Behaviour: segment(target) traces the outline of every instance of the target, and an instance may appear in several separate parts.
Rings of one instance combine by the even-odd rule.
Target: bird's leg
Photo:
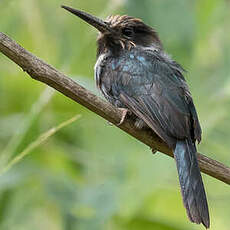
[[[122,116],[120,122],[116,125],[119,126],[120,126],[124,121],[126,117],[129,112],[129,110],[125,108],[117,108],[122,112]]]
[[[120,126],[124,121],[127,115],[127,114],[131,113],[130,114],[132,113],[127,109],[123,108],[117,108],[122,112],[122,116],[120,122],[115,125]],[[108,121],[108,124],[112,126],[113,124],[112,123]]]

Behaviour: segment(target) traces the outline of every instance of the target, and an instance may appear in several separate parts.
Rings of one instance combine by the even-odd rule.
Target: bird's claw
[[[120,108],[118,109],[122,112],[122,116],[120,122],[116,125],[119,126],[124,122],[124,121],[129,111],[127,111],[129,110],[124,108]]]
[[[151,148],[152,154],[156,154],[157,150],[158,149],[152,149]]]

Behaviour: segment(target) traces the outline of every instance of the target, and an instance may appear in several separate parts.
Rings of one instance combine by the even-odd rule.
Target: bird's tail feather
[[[198,164],[196,153],[196,147],[194,143],[193,143],[191,139],[184,140],[178,140],[174,152],[174,157],[176,161],[179,178],[184,205],[187,211],[187,215],[191,221],[198,224],[202,223],[206,228],[209,228],[210,224],[208,206],[205,192],[200,171]]]

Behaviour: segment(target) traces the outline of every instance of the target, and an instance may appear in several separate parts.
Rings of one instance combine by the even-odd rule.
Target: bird
[[[121,124],[129,113],[135,116],[135,126],[139,129],[148,128],[157,134],[168,146],[173,152],[178,174],[183,203],[190,221],[197,224],[203,224],[206,229],[210,227],[210,220],[207,199],[197,159],[197,151],[196,144],[200,143],[202,132],[198,117],[189,88],[183,75],[185,70],[174,60],[168,55],[164,49],[158,34],[155,29],[144,23],[141,19],[126,15],[120,15],[110,16],[103,20],[86,12],[63,5],[61,7],[80,18],[98,30],[99,34],[97,40],[97,59],[94,70],[95,74],[96,85],[106,99],[112,104],[123,111],[122,115]]]

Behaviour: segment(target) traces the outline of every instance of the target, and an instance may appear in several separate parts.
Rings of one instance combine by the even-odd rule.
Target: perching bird
[[[201,142],[201,129],[194,104],[183,74],[183,68],[168,56],[164,50],[158,35],[154,29],[143,23],[140,19],[128,16],[110,16],[104,21],[84,12],[65,6],[61,6],[65,9],[79,17],[94,27],[99,31],[97,57],[97,61],[95,67],[95,74],[96,84],[106,99],[111,103],[124,111],[124,118],[127,110],[136,116],[136,127],[141,128],[148,127],[161,137],[173,151],[177,167],[183,200],[190,221],[198,224],[202,223],[208,229],[210,225],[209,214],[206,196],[199,167],[196,156],[197,152],[195,142]]]

